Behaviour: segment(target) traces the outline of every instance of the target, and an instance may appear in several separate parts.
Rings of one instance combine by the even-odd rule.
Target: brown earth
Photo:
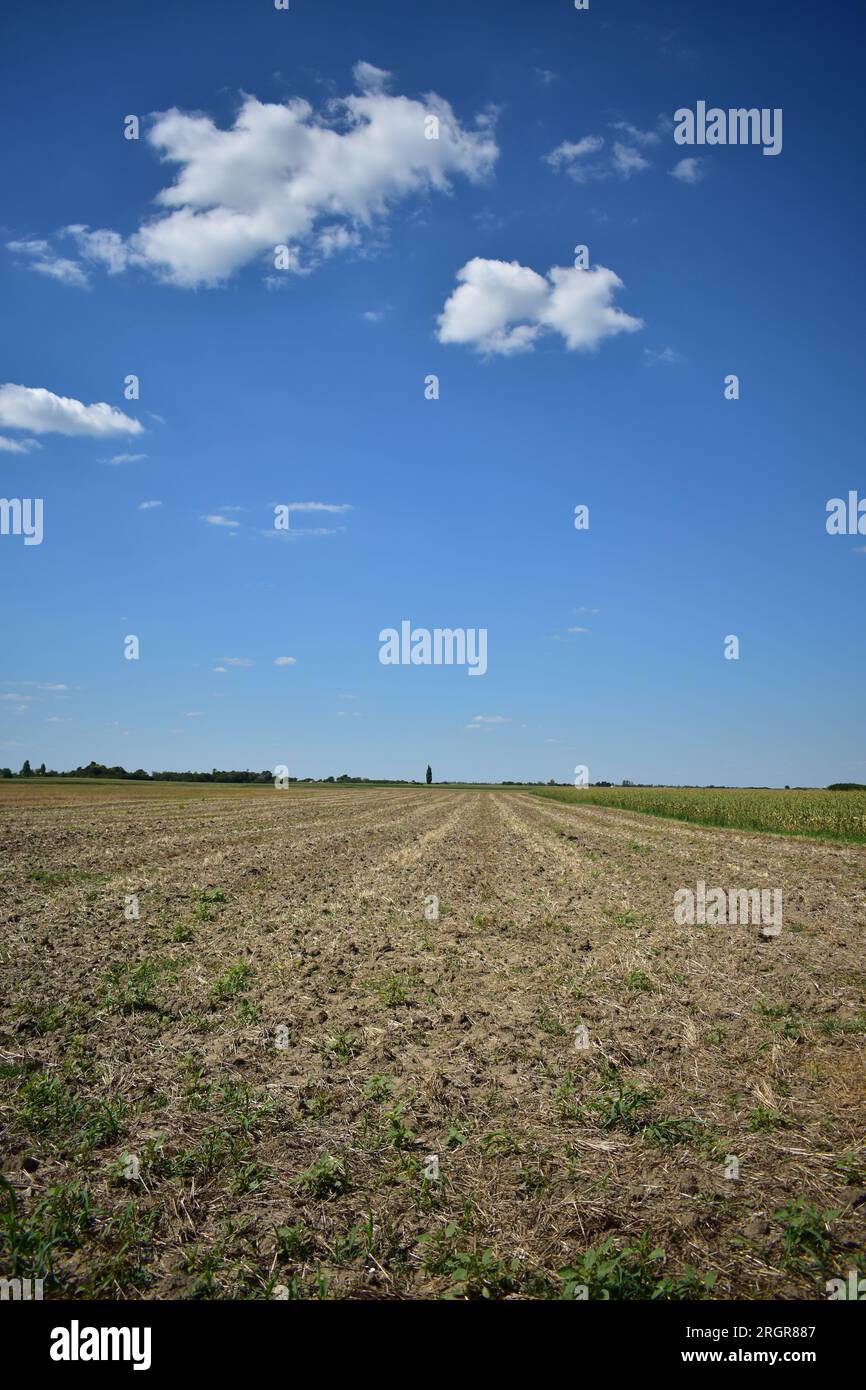
[[[403,788],[320,791],[164,786],[29,787],[0,787],[0,1088],[6,1208],[0,1275],[50,1273],[46,1295],[70,1297],[569,1297],[583,1283],[592,1297],[826,1298],[825,1281],[862,1267],[866,1158],[862,1145],[866,848],[704,828],[602,808],[550,804],[527,793]],[[675,926],[672,894],[701,880],[712,886],[783,889],[784,931],[768,938],[758,926]],[[124,916],[127,894],[138,897],[139,920]]]

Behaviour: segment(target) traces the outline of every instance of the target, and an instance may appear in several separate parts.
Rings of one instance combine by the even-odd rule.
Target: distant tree
[[[29,777],[32,775],[32,771],[29,759],[25,759],[19,775],[22,777]]]
[[[428,765],[426,771],[426,781],[427,785],[431,784],[433,779],[432,776],[432,769],[430,765]]]
[[[46,765],[43,761],[38,770],[37,775],[42,776],[46,776]]]
[[[0,770],[0,778],[7,779],[13,776],[11,769],[5,767]]]

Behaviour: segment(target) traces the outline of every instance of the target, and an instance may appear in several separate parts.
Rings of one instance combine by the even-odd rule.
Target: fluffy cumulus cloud
[[[462,126],[448,102],[432,93],[419,101],[386,91],[391,74],[364,62],[354,68],[356,93],[330,101],[320,113],[301,97],[276,105],[245,95],[232,127],[221,130],[208,115],[172,109],[156,116],[145,137],[162,162],[177,167],[177,179],[156,196],[161,211],[126,239],[110,229],[92,229],[80,224],[67,228],[83,259],[116,274],[132,265],[144,266],[162,279],[182,287],[217,285],[251,261],[268,255],[273,266],[275,247],[287,246],[289,266],[296,272],[361,243],[363,234],[397,202],[415,193],[450,191],[453,175],[479,181],[489,174],[498,154],[489,114],[479,117],[472,128]]]
[[[585,270],[555,266],[544,276],[518,263],[473,258],[457,274],[458,283],[438,319],[438,341],[466,345],[485,355],[509,355],[532,350],[541,334],[557,332],[570,350],[594,350],[606,338],[640,329],[644,324],[615,306],[612,299],[623,283],[613,271],[600,266]]]
[[[76,399],[59,396],[44,388],[34,388],[8,383],[0,386],[0,425],[37,434],[52,432],[70,436],[85,436],[104,438],[140,434],[144,428],[139,421],[126,415],[122,411],[103,402],[86,405]]]

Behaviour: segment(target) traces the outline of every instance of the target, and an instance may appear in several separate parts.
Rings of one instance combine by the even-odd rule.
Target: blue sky
[[[863,459],[863,113],[856,97],[865,24],[855,4],[592,1],[588,13],[557,3],[328,4],[297,0],[283,13],[264,0],[71,6],[10,4],[0,100],[5,151],[0,280],[5,320],[0,377],[0,429],[4,497],[44,499],[43,543],[0,535],[5,607],[0,764],[105,762],[153,768],[288,767],[294,775],[422,776],[429,761],[437,779],[570,779],[578,762],[596,779],[805,785],[866,776],[863,722],[865,537],[826,534],[826,501],[866,487]],[[773,158],[753,146],[677,147],[673,113],[697,104],[783,109],[784,148]],[[378,633],[407,617],[418,627],[487,628],[489,669],[380,665]],[[343,509],[293,512],[291,537],[273,535],[273,505],[293,501]],[[440,142],[415,143],[419,111],[442,115]],[[553,269],[588,303],[557,301]],[[291,245],[295,271],[274,269],[275,244]],[[575,245],[589,246],[590,272],[573,270]],[[725,635],[739,635],[740,660],[723,659]],[[123,139],[127,114],[140,115],[140,140]],[[589,531],[573,528],[576,504],[590,506]],[[727,374],[740,376],[740,400],[723,399]],[[140,660],[123,658],[126,635],[139,636]],[[127,374],[140,377],[140,399],[123,398]],[[427,375],[439,376],[440,399],[424,399]]]

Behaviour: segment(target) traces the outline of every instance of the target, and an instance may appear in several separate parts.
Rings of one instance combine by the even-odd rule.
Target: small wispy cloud
[[[0,452],[5,452],[17,454],[25,454],[31,451],[42,447],[40,443],[35,439],[27,438],[20,440],[15,440],[5,436],[0,436]]]
[[[200,519],[209,525],[216,527],[232,528],[236,528],[241,525],[238,521],[228,518],[220,514],[205,514]]]
[[[138,504],[138,510],[145,511],[161,507],[163,503],[159,500],[148,500]]]
[[[279,656],[274,659],[274,664],[281,667],[296,664],[297,658],[290,656]]]
[[[120,465],[140,462],[146,460],[148,455],[141,453],[120,453],[108,458],[99,459],[99,463],[110,465]]]
[[[230,666],[238,668],[245,668],[250,667],[254,664],[252,659],[244,657],[224,657],[220,659],[226,666]]]
[[[682,360],[680,354],[670,347],[659,350],[650,348],[645,348],[643,353],[645,365],[649,366],[660,365],[670,366],[679,364]]]
[[[332,536],[344,533],[347,529],[343,527],[330,528],[324,527],[309,527],[305,528],[294,528],[290,530],[278,530],[274,528],[264,530],[260,533],[267,538],[292,543],[311,537]]]
[[[4,684],[19,687],[28,687],[55,692],[67,691],[69,687],[66,683],[54,682],[43,682],[32,680],[14,680],[10,681],[5,681]],[[29,696],[25,698],[33,698]]]
[[[650,167],[652,162],[647,156],[647,151],[660,144],[662,130],[666,124],[665,118],[660,117],[654,127],[644,130],[626,121],[611,122],[609,128],[617,134],[610,139],[606,136],[595,134],[587,135],[576,141],[564,141],[542,158],[555,172],[564,172],[577,183],[600,181],[614,177],[626,180]]]
[[[54,279],[62,283],[78,288],[88,288],[89,278],[86,272],[79,263],[57,254],[45,240],[31,239],[29,240],[14,240],[6,243],[7,247],[12,253],[23,257],[28,269]]]
[[[285,504],[289,511],[312,512],[343,513],[353,509],[351,504],[339,504],[316,501],[305,501],[301,502],[292,502]]]
[[[642,146],[652,146],[660,144],[661,132],[665,122],[665,118],[659,117],[656,126],[647,130],[643,130],[628,122],[622,120],[610,123],[610,128],[619,131],[623,137],[629,139],[632,143]]]

